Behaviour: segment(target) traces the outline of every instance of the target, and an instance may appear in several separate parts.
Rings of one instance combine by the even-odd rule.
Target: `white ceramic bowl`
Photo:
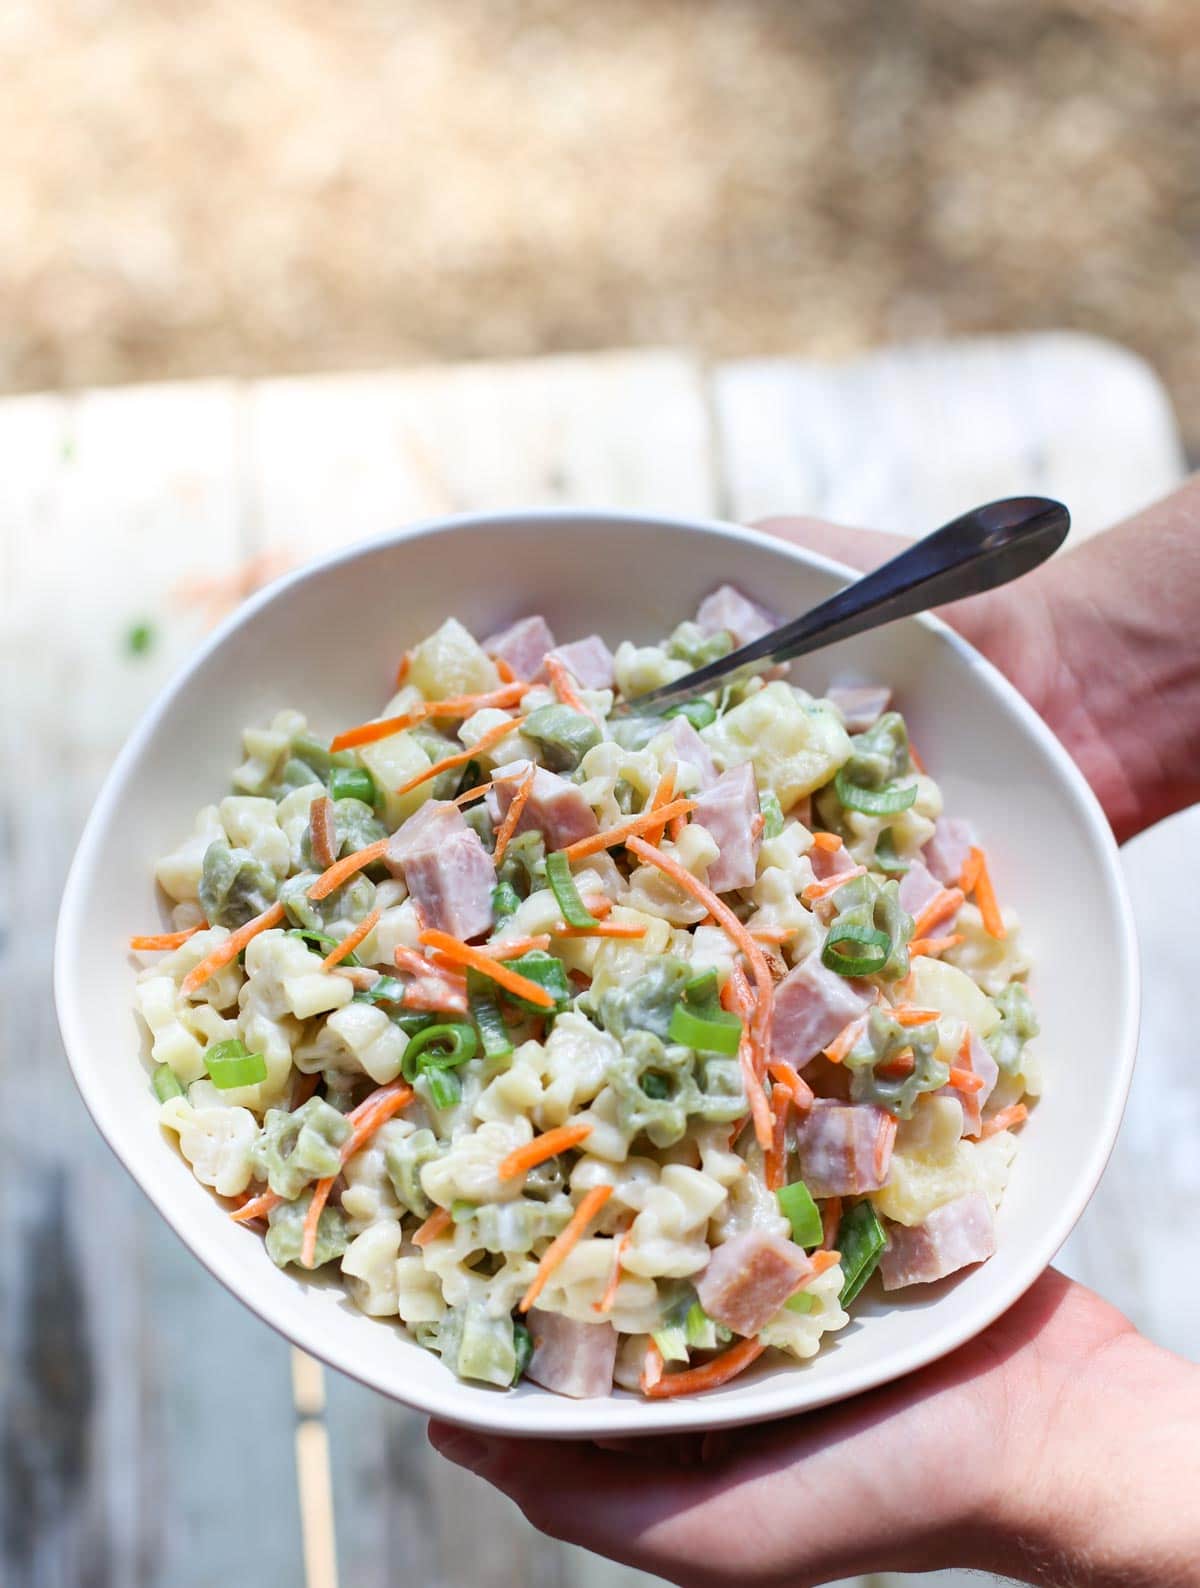
[[[482,1429],[556,1437],[649,1433],[765,1420],[853,1395],[924,1365],[974,1336],[1014,1302],[1053,1258],[1092,1194],[1115,1139],[1132,1070],[1137,1014],[1136,945],[1114,843],[1098,806],[1065,752],[1005,680],[960,639],[932,619],[908,620],[800,663],[797,680],[818,691],[836,670],[890,683],[951,811],[972,817],[986,841],[1000,898],[1018,908],[1032,955],[1048,1089],[1025,1130],[998,1222],[998,1254],[981,1268],[898,1299],[864,1298],[849,1325],[808,1364],[781,1363],[702,1396],[652,1403],[622,1392],[602,1401],[572,1402],[528,1384],[509,1394],[461,1382],[397,1326],[361,1315],[332,1284],[311,1283],[272,1266],[258,1235],[235,1225],[159,1132],[143,1042],[132,1008],[133,967],[126,940],[166,918],[152,864],[187,832],[199,806],[225,791],[243,728],[290,704],[328,733],[379,709],[401,651],[453,613],[481,635],[527,611],[545,611],[558,634],[650,639],[672,629],[714,585],[730,579],[783,615],[797,614],[841,585],[846,569],[734,525],[554,509],[421,524],[306,567],[250,601],[211,638],[143,719],[113,767],[85,830],[67,883],[58,927],[55,988],[62,1033],[78,1085],[100,1131],[157,1208],[210,1271],[263,1318],[303,1348],[376,1389],[429,1413]]]

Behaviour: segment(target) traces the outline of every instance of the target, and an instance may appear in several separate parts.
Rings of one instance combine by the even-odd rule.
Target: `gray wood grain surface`
[[[423,1584],[433,1588],[626,1588],[650,1580],[535,1535],[509,1504],[430,1453],[420,1418],[337,1376],[304,1369],[317,1412],[299,1425],[291,1349],[208,1277],[141,1198],[92,1128],[70,1083],[53,1016],[49,971],[57,896],[89,801],[131,723],[205,629],[206,610],[181,598],[181,580],[234,578],[247,556],[277,548],[296,560],[432,512],[562,501],[740,516],[791,510],[915,530],[987,494],[1038,488],[1080,505],[1091,530],[1171,487],[1182,465],[1168,408],[1154,377],[1125,352],[1079,338],[1037,337],[888,353],[838,369],[788,361],[704,370],[680,353],[642,353],[245,385],[201,383],[0,402],[0,721],[5,767],[0,814],[0,1586],[10,1588],[181,1588]],[[1157,1337],[1191,1353],[1197,1340],[1196,1296],[1136,1216],[1134,1189],[1152,1165],[1162,1181],[1162,1100],[1192,1125],[1166,1171],[1180,1198],[1174,1230],[1197,1234],[1195,1150],[1200,1092],[1182,1034],[1183,949],[1159,925],[1154,901],[1200,879],[1200,833],[1189,815],[1129,847],[1130,876],[1156,971],[1148,980],[1146,1042],[1128,1123],[1105,1183],[1067,1252],[1068,1265],[1122,1303]],[[126,635],[141,620],[154,625],[149,651],[132,655]]]

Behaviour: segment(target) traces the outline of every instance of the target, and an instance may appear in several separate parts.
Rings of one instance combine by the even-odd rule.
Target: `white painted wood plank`
[[[1161,384],[1140,358],[1113,344],[1069,332],[905,347],[830,366],[785,359],[731,363],[715,370],[713,386],[720,458],[732,516],[749,520],[780,513],[807,513],[839,522],[911,534],[921,534],[981,501],[1028,492],[1058,496],[1069,503],[1077,537],[1104,528],[1170,490],[1183,472],[1182,452],[1172,412]]]

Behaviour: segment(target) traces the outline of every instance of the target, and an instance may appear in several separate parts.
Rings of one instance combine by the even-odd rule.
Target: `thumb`
[[[758,520],[752,527],[781,539],[817,552],[864,572],[869,571],[894,557],[912,542],[904,537],[884,532],[843,526],[804,516],[783,516]]]

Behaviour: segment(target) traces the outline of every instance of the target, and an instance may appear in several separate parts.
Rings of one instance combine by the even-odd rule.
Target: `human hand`
[[[923,1371],[851,1401],[784,1421],[705,1435],[629,1441],[607,1446],[483,1437],[434,1422],[429,1429],[435,1449],[501,1488],[545,1532],[692,1588],[818,1584],[854,1573],[966,1566],[1016,1575],[1029,1582],[1146,1585],[1200,1580],[1189,1493],[1197,1470],[1193,1431],[1200,1404],[1196,1370],[1145,1342],[1119,1313],[1093,1294],[1051,1270],[990,1330]]]

